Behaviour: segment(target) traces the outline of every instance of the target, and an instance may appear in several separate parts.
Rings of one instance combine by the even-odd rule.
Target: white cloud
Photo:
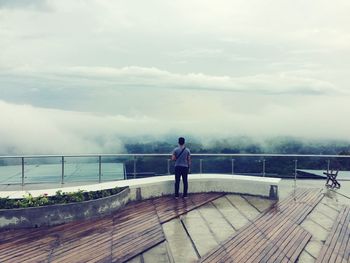
[[[97,134],[95,126],[97,117],[89,116],[79,113],[65,111],[41,109],[33,107],[29,105],[17,105],[6,103],[0,100],[0,114],[2,119],[2,123],[0,131],[1,140],[0,147],[2,153],[29,154],[35,153],[40,154],[80,153],[81,152],[98,152],[102,151],[109,152],[118,152],[123,150],[122,144],[118,138],[111,139],[109,130],[104,131],[101,129]],[[120,123],[128,121],[121,118]],[[97,136],[101,136],[100,140],[96,140]]]
[[[2,123],[0,130],[1,141],[0,148],[4,153],[22,154],[27,153],[49,154],[72,153],[90,153],[103,152],[112,153],[123,152],[123,145],[122,138],[139,138],[146,135],[156,138],[169,134],[185,134],[200,138],[224,137],[231,137],[245,135],[256,137],[277,136],[291,136],[311,138],[328,138],[347,139],[350,132],[350,127],[345,121],[350,114],[350,108],[346,106],[348,99],[339,97],[331,99],[321,96],[315,101],[302,100],[295,102],[290,106],[287,97],[286,102],[260,101],[259,96],[250,98],[250,104],[242,106],[239,101],[242,97],[232,100],[208,96],[195,98],[187,97],[178,102],[176,108],[161,108],[161,102],[153,102],[160,112],[158,115],[146,112],[142,115],[137,116],[107,115],[47,109],[34,107],[27,105],[18,105],[0,102],[0,116]],[[343,109],[339,109],[338,105],[344,105]],[[248,107],[255,108],[257,106],[258,110],[252,110]],[[228,106],[228,101],[233,104]]]
[[[47,11],[49,6],[47,0],[0,0],[0,10],[1,8],[8,9],[32,9],[42,11]]]
[[[184,74],[174,73],[156,68],[154,67],[150,68],[134,66],[120,68],[104,67],[74,67],[53,69],[37,70],[30,68],[24,68],[7,71],[6,76],[12,74],[14,78],[31,77],[39,79],[54,79],[63,83],[70,83],[74,86],[83,89],[88,85],[100,86],[98,88],[111,87],[145,87],[145,89],[151,89],[156,87],[164,89],[177,89],[181,88],[197,90],[212,91],[220,91],[263,94],[293,94],[306,95],[331,94],[344,92],[331,83],[323,80],[286,72],[277,74],[263,74],[238,77],[210,75],[199,73],[190,73]]]

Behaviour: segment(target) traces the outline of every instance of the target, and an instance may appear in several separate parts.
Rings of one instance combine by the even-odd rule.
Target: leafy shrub
[[[83,190],[79,190],[76,192],[63,192],[62,190],[58,190],[54,196],[48,196],[47,194],[41,195],[37,197],[33,197],[30,193],[26,195],[21,199],[0,198],[0,209],[8,209],[19,208],[34,207],[51,205],[56,204],[63,204],[93,200],[109,196],[114,195],[120,192],[126,188],[124,187],[121,188],[117,187],[116,188],[94,191],[84,192]]]

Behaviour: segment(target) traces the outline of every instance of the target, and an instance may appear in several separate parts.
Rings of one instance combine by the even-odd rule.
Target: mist
[[[125,144],[136,143],[149,143],[163,141],[175,145],[177,136],[183,136],[188,137],[190,143],[200,143],[205,148],[218,148],[222,145],[234,148],[240,146],[256,144],[266,151],[276,149],[272,147],[274,143],[273,138],[279,138],[275,143],[281,142],[280,138],[286,138],[291,141],[295,138],[305,142],[324,143],[338,140],[346,143],[348,139],[344,129],[339,129],[339,136],[330,136],[335,134],[334,125],[324,126],[325,115],[317,119],[313,119],[310,112],[310,120],[308,124],[300,122],[300,128],[294,122],[299,122],[294,115],[286,116],[285,123],[283,117],[275,119],[275,114],[267,113],[261,116],[262,120],[255,116],[248,116],[243,114],[232,117],[229,112],[222,111],[219,115],[210,115],[203,118],[198,117],[196,121],[157,118],[148,116],[131,117],[120,115],[106,115],[90,113],[39,108],[28,105],[17,105],[0,101],[0,115],[2,122],[0,133],[1,139],[0,148],[2,154],[63,154],[86,153],[126,153]],[[314,127],[317,123],[321,129],[316,133]],[[329,124],[337,125],[334,119]],[[282,122],[288,127],[281,127]],[[277,115],[282,116],[281,112]]]

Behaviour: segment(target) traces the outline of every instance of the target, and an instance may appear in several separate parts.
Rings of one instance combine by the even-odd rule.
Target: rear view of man
[[[185,147],[185,140],[182,136],[178,140],[178,144],[179,146],[174,149],[172,153],[172,158],[175,162],[175,198],[179,198],[179,189],[180,179],[182,176],[183,184],[183,197],[185,198],[187,197],[188,185],[188,176],[189,168],[191,164],[190,150],[189,149]]]

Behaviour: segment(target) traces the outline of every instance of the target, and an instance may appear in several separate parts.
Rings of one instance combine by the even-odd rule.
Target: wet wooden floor
[[[320,189],[300,189],[296,193],[275,204],[265,199],[239,195],[227,195],[218,193],[196,194],[190,195],[188,199],[175,199],[171,197],[163,197],[129,204],[114,214],[98,220],[76,222],[54,227],[0,232],[0,262],[195,262],[345,262],[349,262],[350,246],[350,208],[345,206],[337,207],[332,218],[330,214],[327,222],[329,229],[316,252],[308,247],[317,241],[317,233],[304,222],[311,220],[315,223],[322,213],[333,211],[320,207],[325,204],[324,195]],[[163,260],[159,255],[163,255],[167,260]]]
[[[303,249],[311,238],[311,234],[306,231],[299,225],[320,201],[323,196],[320,190],[299,191],[295,197],[297,201],[295,201],[293,196],[277,204],[239,231],[216,249],[212,251],[200,260],[202,262],[295,262]]]
[[[216,193],[209,193],[207,194],[197,194],[191,195],[186,199],[175,199],[172,197],[164,197],[128,204],[126,207],[112,215],[99,220],[92,220],[80,222],[76,222],[54,227],[34,229],[16,230],[0,232],[0,262],[95,262],[124,262],[134,257],[144,251],[164,241],[165,237],[162,229],[161,224],[190,211],[223,195]]]

